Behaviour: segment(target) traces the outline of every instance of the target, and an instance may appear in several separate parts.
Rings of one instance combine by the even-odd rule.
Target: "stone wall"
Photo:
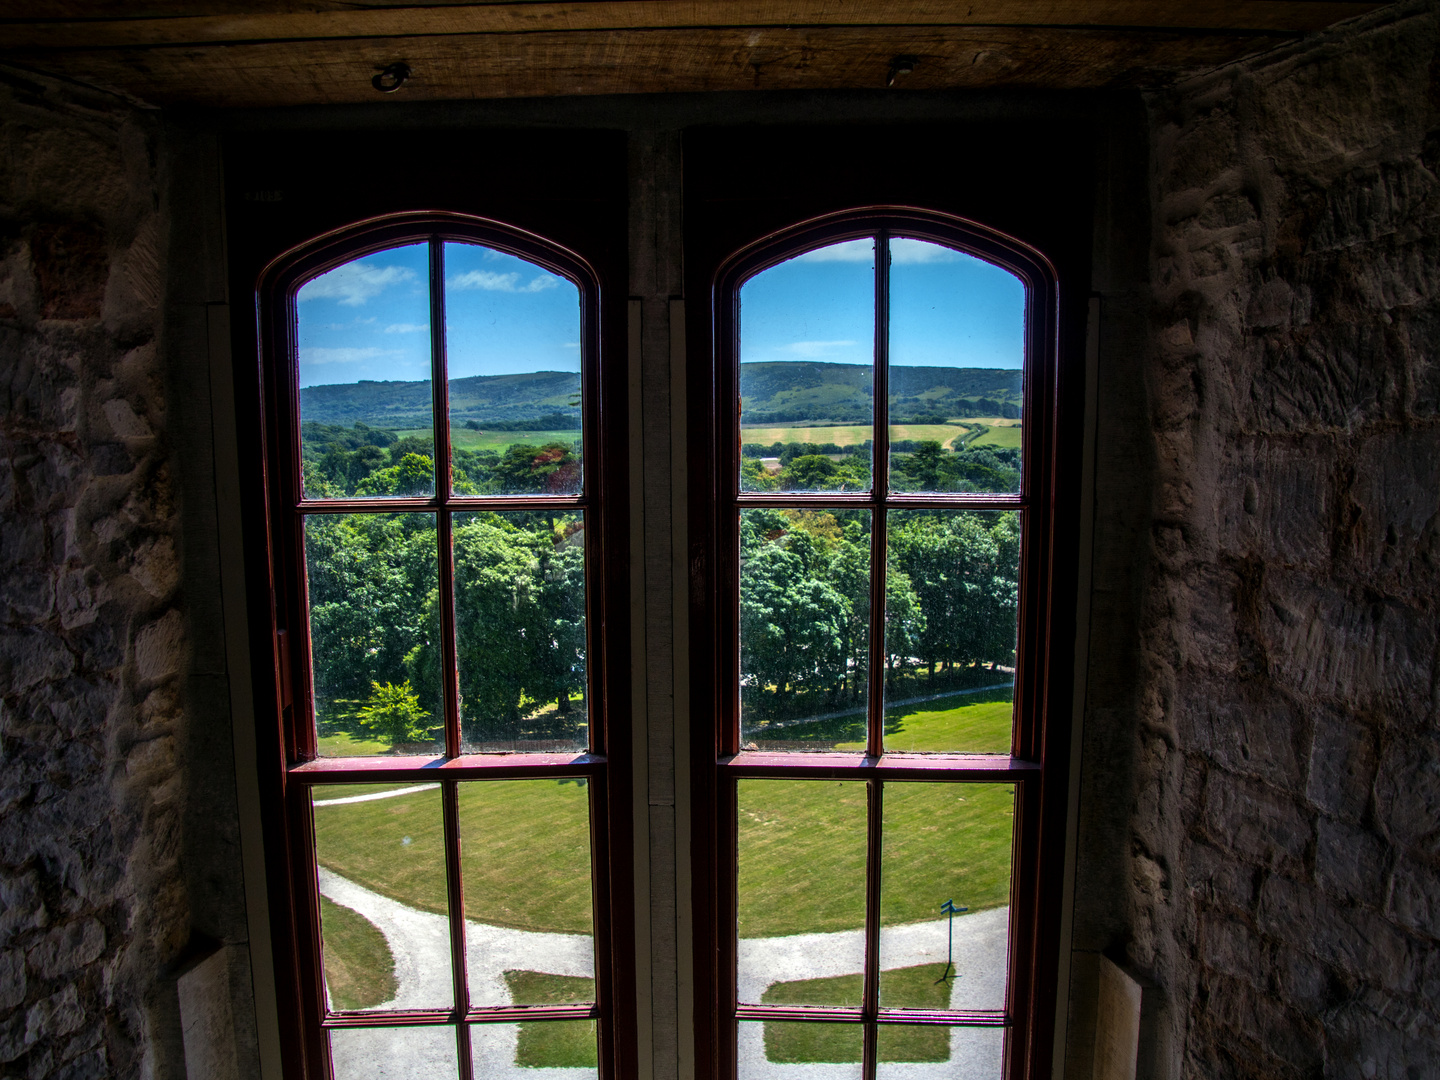
[[[182,756],[187,634],[179,599],[178,512],[167,431],[166,376],[159,346],[165,245],[155,118],[116,101],[5,71],[0,78],[0,544],[0,1075],[26,1078],[178,1075],[163,1059],[179,1035],[156,1032],[157,1017],[173,1017],[174,977],[165,975],[187,947],[191,925],[180,858],[186,795]]]
[[[1257,62],[1231,67],[1151,99],[1151,326],[1143,358],[1148,416],[1140,459],[1153,471],[1147,558],[1129,580],[1137,608],[1134,689],[1125,718],[1091,708],[1086,752],[1123,743],[1118,760],[1087,759],[1086,787],[1128,791],[1123,828],[1090,814],[1078,880],[1121,884],[1126,897],[1102,932],[1081,917],[1102,907],[1092,894],[1077,906],[1077,939],[1108,950],[1157,983],[1141,1075],[1201,1077],[1416,1077],[1440,1075],[1440,739],[1436,695],[1440,558],[1440,38],[1434,4],[1407,4]]]

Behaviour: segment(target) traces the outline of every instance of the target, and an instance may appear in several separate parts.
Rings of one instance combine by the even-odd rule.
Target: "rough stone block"
[[[135,652],[136,668],[140,678],[148,682],[160,679],[177,673],[184,658],[184,619],[179,611],[172,609],[157,621],[141,629],[136,638]]]
[[[80,969],[100,956],[104,949],[106,937],[103,927],[96,919],[87,919],[51,928],[43,937],[38,944],[31,948],[27,956],[30,968],[46,979],[56,978]]]
[[[1205,785],[1203,826],[1207,835],[1217,847],[1234,852],[1246,860],[1272,869],[1285,868],[1295,873],[1301,868],[1312,838],[1312,827],[1308,818],[1290,798],[1262,784],[1232,776],[1218,769],[1211,769]]]
[[[22,1003],[26,996],[27,980],[24,954],[17,950],[0,951],[0,1011],[8,1011]]]
[[[1330,709],[1319,709],[1314,717],[1305,796],[1317,807],[1338,818],[1358,822],[1370,804],[1377,765],[1375,736],[1369,729]]]
[[[1218,480],[1214,509],[1214,527],[1222,550],[1241,556],[1256,556],[1268,563],[1298,564],[1319,567],[1329,563],[1332,525],[1331,480],[1335,459],[1334,441],[1324,437],[1282,441],[1259,438],[1243,440],[1227,449],[1225,467]]]
[[[1378,909],[1383,907],[1390,860],[1390,848],[1381,838],[1368,831],[1321,817],[1316,826],[1316,882],[1331,895],[1342,900],[1368,904]]]
[[[1365,441],[1357,460],[1352,495],[1360,514],[1356,532],[1357,561],[1362,575],[1387,577],[1400,595],[1440,582],[1440,428],[1420,427],[1397,432],[1384,432]]]
[[[1213,913],[1201,913],[1198,934],[1201,962],[1206,966],[1233,978],[1264,989],[1264,944],[1246,923],[1234,917]]]
[[[1280,875],[1272,875],[1262,887],[1258,919],[1260,931],[1370,984],[1401,993],[1412,992],[1418,980],[1417,963],[1406,937],[1381,917],[1363,908],[1346,908],[1333,903],[1315,889]]]
[[[1427,733],[1389,739],[1382,753],[1376,784],[1377,818],[1384,823],[1389,836],[1397,845],[1414,847],[1433,857],[1440,857],[1440,735]]]
[[[1358,597],[1289,576],[1269,575],[1266,580],[1269,601],[1261,620],[1273,672],[1284,686],[1303,698],[1347,703],[1348,707],[1386,713],[1398,720],[1418,720],[1429,712],[1431,671],[1436,647],[1437,626],[1431,615],[1396,602]]]
[[[1402,858],[1395,869],[1388,912],[1399,924],[1435,939],[1440,939],[1440,868],[1429,862]]]
[[[1201,753],[1229,772],[1266,780],[1280,788],[1298,785],[1301,771],[1296,746],[1304,721],[1294,707],[1282,699],[1261,703],[1237,699],[1234,685],[1201,682],[1187,686],[1184,701],[1177,706],[1177,727],[1184,749]]]

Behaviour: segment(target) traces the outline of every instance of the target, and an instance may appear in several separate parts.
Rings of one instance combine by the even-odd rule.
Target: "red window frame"
[[[712,620],[714,637],[698,636],[696,655],[705,652],[709,668],[697,683],[706,687],[712,731],[710,766],[697,766],[696,785],[713,806],[705,872],[711,886],[706,937],[713,951],[697,949],[698,978],[710,982],[697,1004],[697,1017],[705,1024],[715,1077],[736,1076],[738,1023],[747,1020],[857,1021],[864,1028],[863,1077],[875,1078],[877,1027],[888,1022],[1006,1026],[1005,1077],[1048,1075],[1054,1008],[1064,811],[1067,735],[1057,753],[1047,753],[1047,717],[1068,705],[1070,687],[1059,685],[1050,660],[1058,646],[1051,593],[1060,586],[1056,543],[1068,533],[1057,517],[1060,375],[1058,343],[1059,281],[1050,259],[1029,244],[955,215],[904,206],[871,206],[812,219],[754,241],[720,264],[709,296],[715,397],[708,424],[714,514],[709,549],[692,551],[692,567],[712,566],[692,605],[692,620]],[[879,256],[889,236],[929,240],[978,257],[1016,274],[1027,288],[1021,491],[1015,494],[888,493],[888,260]],[[900,509],[1019,510],[1022,531],[1012,755],[885,753],[881,742],[885,511]],[[738,330],[740,285],[757,273],[814,247],[865,237],[877,237],[873,487],[869,493],[744,493],[739,490],[740,463]],[[872,512],[869,713],[865,753],[743,751],[739,702],[739,512],[748,507],[849,507]],[[925,781],[1012,783],[1016,789],[1007,1006],[1003,1013],[880,1009],[878,991],[881,807],[884,782]],[[737,1003],[736,793],[738,780],[755,778],[863,780],[867,783],[866,974],[860,1008],[771,1006]]]
[[[282,762],[278,762],[279,820],[271,808],[268,847],[276,951],[287,1071],[317,1077],[331,1077],[328,1028],[451,1025],[456,1030],[459,1076],[473,1076],[469,1031],[470,1024],[596,1019],[600,1076],[619,1076],[629,1055],[622,1036],[632,1025],[615,964],[630,954],[630,936],[612,911],[626,896],[612,857],[612,840],[628,852],[627,809],[612,790],[610,756],[626,750],[613,745],[614,701],[624,697],[623,656],[607,646],[604,630],[607,596],[624,597],[621,560],[605,543],[625,514],[612,495],[625,473],[613,438],[606,438],[601,373],[601,277],[581,255],[523,229],[470,214],[429,212],[387,215],[324,234],[275,258],[261,273],[256,294],[265,473],[269,592]],[[448,241],[482,244],[534,262],[576,283],[581,296],[583,485],[578,495],[457,496],[451,493],[444,331],[443,246]],[[425,512],[436,515],[441,621],[445,747],[442,755],[389,758],[319,758],[316,754],[305,576],[304,522],[318,514]],[[306,499],[302,488],[296,294],[304,282],[356,258],[416,241],[428,243],[436,492],[433,496]],[[588,751],[583,753],[462,753],[455,647],[451,514],[478,510],[511,511],[576,509],[585,513]],[[325,998],[311,792],[322,784],[436,781],[441,785],[454,1000],[453,1008],[372,1013],[329,1010]],[[589,795],[596,990],[594,1005],[470,1006],[466,983],[464,906],[460,864],[458,783],[523,778],[586,778]],[[286,1001],[295,1006],[296,1018],[282,1015]]]

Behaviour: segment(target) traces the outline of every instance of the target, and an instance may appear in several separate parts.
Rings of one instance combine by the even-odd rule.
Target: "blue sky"
[[[429,378],[430,362],[427,246],[423,243],[383,251],[345,264],[304,284],[297,294],[301,386],[351,382],[362,379],[415,381]],[[580,329],[579,291],[573,283],[525,260],[478,245],[451,243],[445,244],[447,351],[450,378],[536,371],[579,371]]]
[[[910,238],[892,240],[890,363],[897,365],[996,368],[1020,368],[1023,356],[1024,289],[1018,278],[984,261],[938,245]],[[860,364],[873,362],[873,240],[861,239],[818,249],[766,270],[747,281],[741,291],[741,362],[805,360]]]

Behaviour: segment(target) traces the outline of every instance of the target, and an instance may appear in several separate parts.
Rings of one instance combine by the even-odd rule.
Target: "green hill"
[[[450,380],[450,406],[452,422],[460,424],[473,419],[483,427],[499,427],[513,424],[517,429],[538,426],[557,431],[579,427],[580,374],[574,372],[539,372],[475,377]],[[303,420],[351,426],[358,421],[380,428],[399,429],[426,427],[430,424],[431,394],[429,382],[377,381],[363,380],[355,383],[312,386],[300,389]]]
[[[869,421],[872,391],[869,367],[817,362],[778,362],[742,364],[740,378],[745,424],[851,424]],[[455,379],[450,382],[451,416],[457,425],[473,419],[481,428],[566,430],[579,427],[579,373],[552,371]],[[898,423],[940,422],[961,417],[1018,417],[1021,398],[1020,370],[896,366],[891,368],[892,420]],[[409,429],[429,426],[431,399],[428,382],[364,381],[354,383],[312,386],[301,389],[302,417],[307,421],[351,426],[358,421],[378,428]]]
[[[867,422],[871,414],[872,385],[869,367],[817,362],[773,362],[742,364],[740,378],[745,425],[810,423],[823,425]],[[1018,417],[1022,391],[1022,372],[1017,369],[991,369],[893,366],[890,370],[891,420],[898,423],[932,422],[931,418],[992,417]]]

